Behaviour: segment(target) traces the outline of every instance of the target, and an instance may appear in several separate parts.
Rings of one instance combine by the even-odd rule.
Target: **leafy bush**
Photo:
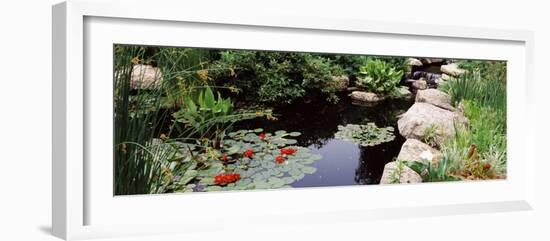
[[[372,59],[368,61],[366,65],[361,67],[357,77],[357,85],[366,89],[369,91],[380,94],[389,94],[395,91],[403,75],[403,70],[397,70],[389,63],[383,60],[379,59]]]
[[[224,84],[231,84],[242,90],[241,96],[248,100],[252,100],[270,104],[291,103],[300,98],[318,95],[322,96],[332,102],[338,101],[332,77],[343,73],[342,69],[337,65],[333,64],[331,60],[316,54],[284,52],[250,51],[237,50],[220,51],[220,59],[214,64],[216,69],[221,69],[216,73],[216,77]]]

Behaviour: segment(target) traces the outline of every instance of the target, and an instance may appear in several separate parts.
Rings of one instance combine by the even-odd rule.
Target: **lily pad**
[[[339,125],[337,134],[335,132],[335,138],[353,142],[358,144],[362,146],[374,146],[383,143],[392,141],[395,139],[395,135],[393,134],[394,128],[390,126],[381,128],[377,127],[373,122],[363,125],[349,124],[345,126]]]
[[[298,142],[290,137],[298,136],[302,134],[298,132],[288,132],[284,130],[279,130],[272,135],[269,133],[263,133],[271,138],[260,138],[259,134],[264,132],[260,129],[253,130],[240,130],[233,132],[227,134],[226,138],[222,141],[223,153],[231,156],[232,163],[223,163],[217,160],[216,164],[211,164],[203,170],[197,170],[197,178],[200,179],[199,184],[205,186],[201,191],[235,190],[258,189],[266,189],[290,187],[293,182],[303,179],[306,175],[316,173],[316,168],[309,166],[315,161],[321,159],[320,155],[311,153],[309,149],[304,147],[293,146]],[[241,178],[236,182],[222,186],[214,184],[214,177],[223,173],[239,173]],[[280,155],[280,148],[293,148],[297,151],[290,155],[285,155],[285,161],[281,163],[276,163],[275,158]],[[244,157],[241,154],[248,150],[253,150],[252,158]]]

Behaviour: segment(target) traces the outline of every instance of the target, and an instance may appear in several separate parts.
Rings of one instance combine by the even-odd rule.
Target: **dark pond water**
[[[239,123],[235,128],[243,129],[262,128],[267,132],[273,132],[277,130],[298,131],[303,134],[297,138],[298,145],[307,147],[314,153],[320,154],[323,158],[311,164],[318,169],[314,174],[308,175],[303,179],[292,184],[295,187],[311,187],[370,184],[378,184],[382,175],[384,165],[394,159],[398,154],[405,139],[399,135],[397,128],[397,115],[403,113],[411,106],[412,102],[406,101],[386,101],[373,107],[360,106],[352,104],[348,96],[343,95],[337,104],[331,104],[324,102],[315,102],[274,109],[274,113],[279,115],[277,121],[270,121],[263,119],[252,120]],[[393,126],[395,129],[395,140],[372,147],[363,147],[348,141],[344,141],[334,138],[338,125],[355,124],[363,124],[368,122],[375,122],[378,127]]]

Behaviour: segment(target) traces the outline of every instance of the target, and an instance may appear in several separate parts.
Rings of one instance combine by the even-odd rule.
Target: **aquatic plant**
[[[262,129],[255,130],[241,130],[229,133],[223,142],[221,152],[229,157],[227,162],[222,162],[213,158],[209,158],[207,166],[198,169],[197,180],[193,187],[200,191],[236,190],[290,187],[293,182],[300,180],[307,174],[312,174],[317,170],[309,165],[322,157],[316,154],[311,153],[309,149],[292,145],[296,144],[296,140],[288,138],[299,136],[300,132],[287,132],[283,130],[273,133],[264,133]],[[216,177],[227,173],[233,175],[238,174],[240,178],[227,181],[222,178]],[[264,134],[262,139],[259,135]]]
[[[390,94],[395,91],[403,75],[403,70],[396,70],[392,65],[385,61],[381,59],[368,59],[366,66],[361,66],[357,74],[357,78],[356,85],[364,88],[369,91],[376,93],[385,95]]]
[[[345,126],[339,125],[338,128],[338,132],[335,133],[335,138],[353,142],[358,144],[362,146],[374,146],[386,142],[392,141],[395,137],[393,133],[394,128],[390,126],[391,127],[378,128],[375,124],[371,122],[364,125],[350,124]]]

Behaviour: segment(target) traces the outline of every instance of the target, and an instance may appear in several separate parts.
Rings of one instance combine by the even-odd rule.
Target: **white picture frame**
[[[283,220],[289,224],[338,222],[350,220],[375,219],[521,210],[531,210],[534,197],[534,128],[530,121],[533,63],[533,35],[530,31],[488,29],[340,19],[303,18],[283,15],[254,16],[206,15],[182,1],[170,1],[156,2],[154,8],[150,8],[146,1],[100,1],[72,0],[53,6],[53,117],[52,218],[53,234],[66,240],[129,235],[201,231],[208,219],[210,229],[221,229],[233,226],[223,217],[230,215],[233,220],[255,225],[264,225]],[[178,46],[215,47],[354,53],[365,54],[494,59],[506,60],[510,62],[508,100],[509,169],[510,174],[505,181],[446,183],[411,185],[317,188],[220,193],[115,197],[107,191],[112,180],[99,181],[97,177],[113,171],[106,162],[90,162],[89,157],[111,152],[100,145],[93,144],[110,135],[101,123],[111,121],[112,110],[102,109],[100,96],[105,97],[106,105],[112,100],[107,86],[85,81],[107,72],[109,54],[104,46],[121,43]],[[267,204],[277,199],[296,200],[293,204],[268,205],[267,209],[252,204],[249,211],[214,209],[200,213],[200,208],[175,208],[214,205],[217,200],[229,200]],[[245,40],[220,42],[183,37],[185,31],[213,37],[222,32],[228,36],[256,38],[255,42]],[[410,44],[427,45],[416,52],[403,52]],[[358,41],[371,41],[373,49],[365,50],[358,47]],[[335,47],[334,41],[349,41],[348,47]],[[387,42],[393,42],[402,48],[392,49]],[[145,29],[149,33],[147,38],[138,34]],[[394,197],[407,196],[411,200],[399,200]],[[91,77],[88,68],[98,70]],[[323,39],[318,43],[306,42],[314,39]],[[368,203],[370,208],[362,208],[362,203]],[[285,36],[270,43],[269,39]],[[181,220],[182,213],[190,218]],[[286,41],[290,36],[298,41]],[[437,198],[438,193],[444,193],[444,197]],[[518,131],[519,126],[530,127]],[[458,199],[457,194],[467,196]]]

